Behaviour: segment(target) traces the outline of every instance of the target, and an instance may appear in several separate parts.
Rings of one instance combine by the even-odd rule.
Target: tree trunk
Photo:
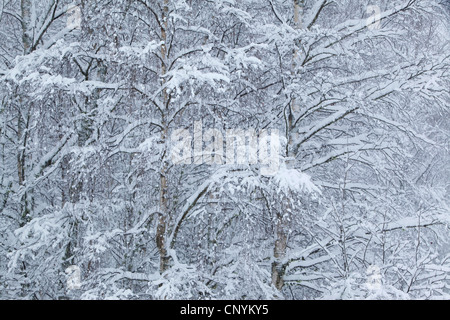
[[[22,187],[26,178],[26,151],[28,136],[28,131],[30,116],[29,108],[27,114],[27,119],[24,119],[21,111],[27,110],[23,106],[23,101],[21,97],[19,97],[19,101],[20,107],[18,111],[17,134],[18,144],[22,147],[17,150],[17,164],[18,184]],[[23,54],[25,55],[30,53],[32,49],[31,24],[31,17],[32,5],[31,0],[21,0],[21,18],[22,36]],[[26,192],[21,199],[21,214],[20,225],[23,226],[28,222],[29,208],[28,195]]]
[[[277,289],[281,291],[284,285],[284,280],[283,280],[285,268],[282,263],[282,259],[284,259],[286,255],[287,242],[286,223],[285,219],[279,216],[276,228],[276,238],[274,250],[274,260],[272,264],[272,283]]]
[[[168,156],[168,124],[165,118],[168,112],[169,106],[169,100],[167,91],[165,88],[162,93],[163,105],[164,106],[162,118],[163,129],[161,133],[161,141],[165,146],[161,160],[162,162],[160,172],[160,197],[159,201],[160,209],[160,216],[158,222],[156,234],[156,242],[160,257],[160,272],[161,274],[169,268],[169,259],[166,240],[167,234],[166,235],[169,211],[168,200],[168,182],[167,178],[168,174],[168,166],[167,162]],[[161,72],[162,86],[164,86],[166,81],[164,76],[167,72],[167,46],[168,12],[169,0],[164,0],[163,12],[161,22],[161,37],[162,41],[161,50],[161,56],[162,60],[161,65]]]
[[[22,31],[22,35],[23,51],[24,55],[28,54],[31,52],[32,48],[32,38],[31,33],[32,33],[30,29],[31,27],[31,17],[32,5],[31,0],[21,0],[21,14],[22,22],[21,20]]]
[[[284,279],[285,267],[282,261],[286,256],[288,225],[288,219],[283,212],[292,212],[292,210],[286,210],[290,207],[287,195],[282,201],[281,210],[278,214],[275,235],[274,257],[272,265],[272,283],[277,289],[281,291],[284,285]],[[294,146],[295,140],[295,132],[293,132],[295,121],[295,117],[299,110],[295,97],[292,101],[288,118],[287,127],[288,125],[287,132],[288,134],[285,154],[286,160],[285,164],[288,168],[292,166],[292,162],[295,156]],[[304,0],[293,0],[294,4],[294,28],[298,29],[302,29],[302,21],[304,6]],[[293,52],[292,69],[292,76],[295,77],[296,62],[298,54],[298,50],[296,47]]]

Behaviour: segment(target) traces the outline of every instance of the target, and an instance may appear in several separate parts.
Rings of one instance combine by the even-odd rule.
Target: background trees
[[[0,284],[2,298],[46,299],[73,298],[97,299],[198,298],[443,298],[448,297],[448,224],[449,220],[448,149],[449,55],[448,8],[435,1],[380,1],[380,28],[367,28],[367,4],[360,1],[280,1],[276,0],[214,1],[79,1],[3,1],[1,9],[0,206]],[[192,165],[176,165],[170,160],[173,132],[184,127],[193,135],[192,147],[198,142],[200,120],[205,148],[214,148],[207,129],[253,129],[256,138],[275,129],[281,133],[281,165],[275,176],[262,175],[258,163],[226,165],[216,152],[211,166],[194,153]],[[82,287],[78,290],[67,290],[65,269],[75,264],[82,272]]]

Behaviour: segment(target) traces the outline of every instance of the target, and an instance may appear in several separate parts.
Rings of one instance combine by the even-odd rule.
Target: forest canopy
[[[430,0],[161,0],[0,0],[0,299],[450,299],[450,77],[450,6],[448,1]]]

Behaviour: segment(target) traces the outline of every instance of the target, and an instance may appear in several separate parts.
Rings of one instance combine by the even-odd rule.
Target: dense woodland
[[[450,299],[450,2],[443,0],[83,0],[0,0],[0,299]],[[278,131],[279,149],[260,142],[260,150],[245,152],[245,161],[224,161],[231,148],[249,147],[252,140]],[[185,138],[188,144],[202,148],[203,154],[182,154],[193,161],[174,163],[174,133],[186,132],[203,140]],[[249,134],[242,139],[226,144],[226,130],[240,130]],[[268,156],[279,159],[274,174],[264,174]],[[68,279],[79,276],[79,285],[71,286]]]

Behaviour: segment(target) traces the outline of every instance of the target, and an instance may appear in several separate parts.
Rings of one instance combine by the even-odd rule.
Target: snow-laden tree
[[[228,298],[233,299],[288,298],[448,298],[449,248],[448,147],[449,61],[448,7],[432,0],[378,1],[376,6],[362,1],[298,0],[189,1],[185,0],[47,1],[22,0],[1,2],[0,104],[0,278],[1,298],[48,299],[71,298],[98,299]],[[173,150],[180,144],[173,137],[183,140],[195,152],[184,154],[182,163],[173,162]],[[68,272],[81,270],[81,288],[67,288]],[[233,162],[232,151],[253,147],[257,140],[257,150],[249,150],[245,161]],[[267,174],[267,168],[275,157],[277,171]],[[279,131],[279,148],[269,137]]]
[[[329,282],[333,289],[328,297],[365,297],[367,292],[355,292],[354,285],[360,286],[366,279],[365,271],[371,265],[379,265],[388,284],[382,294],[395,294],[399,286],[403,292],[412,293],[416,284],[422,289],[427,280],[430,290],[426,294],[443,294],[447,285],[443,280],[448,270],[448,264],[437,251],[445,249],[445,226],[448,222],[448,207],[443,200],[445,184],[421,187],[417,184],[427,152],[433,153],[442,148],[445,140],[442,135],[432,133],[443,130],[432,128],[422,116],[448,114],[448,53],[448,33],[444,36],[446,22],[438,17],[446,14],[432,1],[386,1],[380,16],[380,29],[368,28],[364,10],[358,1],[349,1],[339,4],[332,1],[317,1],[308,8],[300,1],[295,3],[304,14],[302,19],[283,14],[283,7],[271,0],[271,8],[278,21],[267,41],[273,43],[273,56],[283,62],[273,70],[273,76],[279,75],[282,84],[273,101],[274,112],[286,133],[286,157],[294,162],[295,168],[312,176],[317,185],[323,188],[322,198],[323,212],[313,210],[315,217],[310,225],[302,224],[296,232],[300,244],[287,252],[286,243],[282,253],[281,271],[288,272],[283,280],[311,287],[318,292],[329,293],[313,280]],[[403,238],[408,258],[395,256],[402,245],[397,242],[398,230],[412,229]],[[316,251],[310,263],[303,253],[305,240],[323,249]],[[283,226],[283,237],[293,232],[289,226]],[[320,270],[311,278],[310,267]],[[390,293],[392,282],[397,285]]]

